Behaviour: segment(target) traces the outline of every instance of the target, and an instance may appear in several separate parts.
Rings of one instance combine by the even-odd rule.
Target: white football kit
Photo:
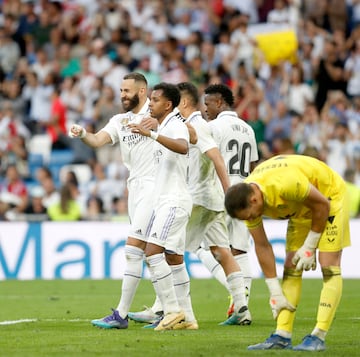
[[[186,228],[192,205],[192,200],[188,188],[189,154],[182,155],[168,149],[159,143],[155,142],[154,154],[155,166],[155,188],[151,193],[153,205],[153,215],[148,230],[148,242],[165,248],[166,251],[172,252],[180,255],[184,255]],[[187,127],[182,120],[176,111],[172,111],[163,121],[157,130],[159,134],[175,139],[183,138],[189,143],[189,133]]]
[[[128,190],[128,209],[131,226],[129,236],[146,241],[147,239],[145,233],[151,216],[152,208],[152,193],[154,189],[154,171],[153,154],[154,142],[151,138],[138,134],[132,133],[128,126],[129,122],[138,124],[148,113],[149,98],[141,109],[139,113],[135,114],[131,111],[113,116],[102,130],[107,132],[110,136],[113,144],[119,143],[123,161],[129,172],[129,177],[127,182]]]
[[[196,144],[191,144],[189,149],[190,161],[189,190],[191,194],[193,202],[193,207],[187,228],[186,241],[186,251],[195,252],[200,246],[201,242],[207,247],[212,246],[229,247],[229,241],[225,218],[224,203],[224,193],[213,163],[205,154],[206,151],[217,147],[208,124],[202,117],[200,111],[194,111],[186,121],[195,129],[197,136],[197,140]]]
[[[224,159],[231,185],[241,182],[250,174],[251,162],[258,161],[258,153],[255,135],[253,130],[246,122],[239,118],[235,111],[223,111],[213,120],[209,122],[210,127],[214,138]],[[230,243],[233,248],[247,252],[250,246],[250,236],[248,230],[243,222],[239,220],[230,218],[227,214],[227,222],[229,233]]]

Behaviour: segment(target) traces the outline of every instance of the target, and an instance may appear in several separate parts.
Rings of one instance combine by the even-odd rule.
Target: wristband
[[[87,133],[85,128],[82,128],[82,134],[80,135],[80,139],[86,138],[85,137]]]
[[[156,141],[158,139],[159,133],[152,130],[150,130],[150,137],[154,140]]]

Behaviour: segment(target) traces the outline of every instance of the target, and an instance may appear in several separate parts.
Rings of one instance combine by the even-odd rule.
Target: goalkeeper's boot
[[[179,322],[185,319],[185,315],[183,311],[179,311],[181,312],[174,312],[166,314],[160,322],[157,327],[154,328],[155,331],[171,330],[175,324],[176,325]]]
[[[242,306],[244,307],[240,308],[238,312],[234,312],[228,319],[218,325],[250,325],[252,321],[250,312],[247,306]]]
[[[252,345],[248,346],[247,350],[260,350],[279,349],[291,349],[292,347],[291,339],[290,338],[286,338],[276,334],[272,334],[265,342]]]
[[[303,339],[302,343],[294,347],[293,350],[300,351],[324,351],[325,349],[325,342],[316,336],[314,335],[308,335],[303,338]]]
[[[144,307],[146,308],[142,311],[136,312],[129,312],[128,314],[128,318],[134,321],[138,322],[151,324],[155,322],[163,315],[163,311],[153,312],[152,308]]]
[[[127,317],[124,319],[120,316],[118,311],[114,309],[112,309],[113,313],[112,314],[101,319],[96,319],[91,321],[92,325],[105,329],[110,329],[114,328],[121,329],[127,329],[128,327],[128,319]]]

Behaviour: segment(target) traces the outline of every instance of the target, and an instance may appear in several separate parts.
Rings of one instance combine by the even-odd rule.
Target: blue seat
[[[36,173],[37,169],[43,166],[44,166],[44,159],[42,154],[38,153],[29,153],[28,156],[27,161],[28,159],[28,165],[30,177],[35,180],[36,178]]]
[[[72,150],[52,150],[50,154],[49,165],[66,165],[72,163],[72,162],[74,158],[74,154]]]
[[[48,167],[52,173],[54,181],[56,185],[56,186],[60,186],[60,171],[62,167],[66,165],[71,164],[74,158],[74,154],[72,150],[52,150],[50,156]]]

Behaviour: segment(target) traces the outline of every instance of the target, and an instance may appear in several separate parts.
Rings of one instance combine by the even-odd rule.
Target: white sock
[[[198,256],[199,259],[215,278],[216,279],[229,291],[225,273],[221,265],[214,257],[210,250],[207,250],[201,247],[194,253]]]
[[[172,271],[174,281],[174,285],[177,298],[180,308],[184,311],[185,315],[185,321],[191,322],[196,320],[194,315],[191,301],[190,290],[190,279],[188,273],[186,269],[185,263],[178,265],[171,265],[170,267]]]
[[[292,333],[284,330],[276,330],[275,333],[276,334],[285,338],[287,338],[291,339],[292,337]]]
[[[156,281],[156,284],[154,284],[154,288],[156,291],[156,293],[160,300],[165,314],[173,312],[179,312],[180,310],[176,295],[174,286],[173,282],[173,278],[171,269],[166,261],[163,253],[161,254],[156,254],[145,258],[150,272],[152,277],[152,281]]]
[[[234,256],[234,257],[238,264],[242,273],[244,278],[245,292],[247,300],[247,305],[249,302],[250,295],[252,280],[252,272],[249,258],[248,253],[243,253],[245,254],[241,254]]]
[[[129,310],[139,283],[142,276],[143,267],[144,251],[138,247],[127,245],[125,245],[125,252],[126,264],[122,286],[121,297],[117,309],[121,317],[124,318],[127,316]]]
[[[151,308],[151,309],[154,313],[158,312],[163,311],[163,310],[160,299],[156,294],[156,298]],[[153,282],[153,284],[155,284],[158,282]]]
[[[314,329],[311,334],[312,335],[316,336],[322,340],[322,341],[326,341],[325,340],[327,334],[327,331],[322,330],[318,328],[314,328]]]
[[[234,306],[234,312],[238,312],[240,308],[247,305],[245,294],[245,289],[243,276],[241,272],[233,272],[227,276],[227,280],[229,287],[230,292],[233,298]]]

